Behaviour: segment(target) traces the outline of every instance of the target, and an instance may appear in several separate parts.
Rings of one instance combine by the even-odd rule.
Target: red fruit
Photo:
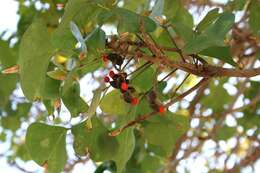
[[[131,103],[133,105],[137,105],[139,103],[139,99],[137,98],[132,98]]]
[[[109,81],[110,83],[110,78],[107,76],[104,77],[104,82],[108,83]]]
[[[104,62],[108,62],[109,58],[108,59],[108,55],[104,54],[102,57],[102,58]]]
[[[160,113],[164,113],[165,111],[165,107],[161,105],[160,107],[159,105],[158,112]]]
[[[115,74],[114,71],[111,70],[109,73],[109,75],[112,79],[113,78]]]
[[[125,91],[128,89],[128,84],[126,82],[122,82],[121,84],[121,88],[124,92]]]

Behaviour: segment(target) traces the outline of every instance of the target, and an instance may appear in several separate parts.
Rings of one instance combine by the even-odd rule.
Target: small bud
[[[122,82],[121,84],[121,88],[124,92],[125,91],[128,89],[128,84],[126,82]]]
[[[110,82],[110,80],[108,76],[105,76],[104,79],[105,84],[106,83]]]

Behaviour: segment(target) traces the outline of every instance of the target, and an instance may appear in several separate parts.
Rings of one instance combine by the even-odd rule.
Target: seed
[[[104,82],[108,83],[109,81],[110,83],[110,80],[108,76],[105,76],[104,78]]]
[[[109,73],[109,75],[112,79],[113,78],[115,74],[114,71],[111,70]]]

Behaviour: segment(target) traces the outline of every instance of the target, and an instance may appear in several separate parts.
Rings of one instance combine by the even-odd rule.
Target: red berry
[[[160,107],[159,105],[158,112],[160,113],[164,113],[165,111],[165,107],[161,105]]]
[[[137,105],[139,103],[139,99],[137,98],[132,98],[131,103],[133,105]]]
[[[108,62],[109,58],[108,60],[108,55],[104,54],[102,57],[102,58],[104,62]]]
[[[124,92],[125,91],[128,89],[128,84],[126,82],[122,82],[121,84],[121,88]]]
[[[111,70],[109,73],[109,75],[112,79],[113,78],[115,74],[114,71]]]
[[[110,83],[110,80],[108,76],[105,76],[104,78],[104,82],[108,83],[109,81]]]

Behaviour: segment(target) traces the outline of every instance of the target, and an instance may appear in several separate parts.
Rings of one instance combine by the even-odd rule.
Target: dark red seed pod
[[[113,88],[119,88],[116,82],[115,81],[111,81],[110,84]]]
[[[110,83],[110,78],[107,76],[104,77],[104,82],[108,83],[109,81]]]
[[[113,70],[112,69],[109,73],[109,75],[112,79],[113,78],[115,74]]]

